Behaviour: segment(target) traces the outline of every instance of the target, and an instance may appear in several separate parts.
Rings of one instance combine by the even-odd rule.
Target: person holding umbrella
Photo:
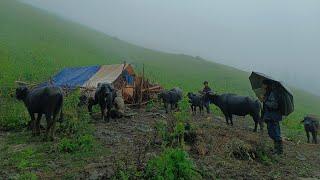
[[[293,94],[287,86],[282,82],[262,73],[256,72],[252,72],[249,78],[251,83],[252,88],[256,95],[260,100],[263,104],[262,119],[267,123],[267,127],[269,136],[274,142],[274,154],[283,154],[283,144],[281,136],[280,122],[284,116],[288,116],[290,114],[294,111],[294,99]]]
[[[282,141],[280,123],[278,123],[282,120],[282,116],[280,112],[279,103],[279,96],[276,90],[275,90],[273,82],[271,80],[265,79],[263,82],[262,88],[265,90],[265,94],[262,98],[263,100],[263,104],[262,119],[266,122],[269,136],[274,142],[274,153],[277,154],[282,154],[283,152],[283,145]]]

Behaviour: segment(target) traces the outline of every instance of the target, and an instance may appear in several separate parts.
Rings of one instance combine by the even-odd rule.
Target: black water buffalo
[[[88,101],[88,109],[90,114],[92,114],[92,106],[98,104],[99,104],[101,112],[102,118],[104,121],[106,117],[108,122],[110,119],[110,113],[113,106],[113,103],[116,96],[116,91],[112,85],[108,83],[99,83],[95,93],[94,98],[89,98]],[[107,113],[107,117],[106,115]]]
[[[45,115],[47,123],[46,133],[47,139],[53,140],[54,138],[56,118],[60,112],[60,116],[59,120],[61,121],[63,117],[62,107],[63,105],[63,93],[60,87],[48,86],[50,87],[46,87],[36,88],[30,91],[27,87],[20,87],[16,89],[16,98],[23,101],[29,113],[31,118],[32,132],[33,136],[40,135],[40,121],[43,114]],[[38,114],[36,120],[35,118],[35,114]]]
[[[196,110],[198,106],[199,108],[200,113],[202,113],[204,106],[204,96],[200,94],[197,94],[190,92],[186,95],[188,96],[190,105],[193,113],[196,114]]]
[[[172,89],[168,91],[169,90],[164,90],[158,94],[158,98],[164,103],[164,107],[166,111],[167,114],[169,110],[168,107],[169,103],[170,104],[171,110],[177,108],[178,108],[178,102],[182,100],[183,93],[181,88],[176,87]]]
[[[260,126],[260,130],[263,130],[263,123],[260,118],[261,106],[260,102],[249,97],[240,96],[233,94],[225,94],[219,95],[212,93],[208,93],[207,95],[211,102],[220,108],[224,115],[226,119],[227,124],[229,124],[229,119],[231,123],[231,125],[233,125],[232,116],[234,115],[243,116],[250,115],[253,119],[255,123],[254,133],[255,131],[256,133],[258,122]]]
[[[313,134],[312,135],[313,141],[312,139],[313,143],[317,144],[317,134],[319,127],[319,120],[315,117],[310,116],[306,116],[303,121],[300,122],[304,123],[304,127],[306,132],[307,138],[307,142],[310,143],[310,137],[309,133]]]

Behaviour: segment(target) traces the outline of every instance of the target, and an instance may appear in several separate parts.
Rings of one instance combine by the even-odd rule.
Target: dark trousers
[[[204,104],[205,109],[206,108],[208,115],[210,112],[210,101],[205,101]]]
[[[275,141],[278,142],[282,140],[281,137],[281,133],[279,121],[272,120],[268,120],[267,122],[266,120],[268,132],[269,137]]]

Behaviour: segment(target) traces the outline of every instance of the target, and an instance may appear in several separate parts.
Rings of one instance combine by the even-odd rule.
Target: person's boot
[[[278,143],[278,147],[277,154],[279,155],[283,154],[283,143],[281,139],[280,141],[276,142]]]
[[[283,145],[282,141],[274,141],[274,150],[272,152],[273,155],[279,155],[283,154]]]

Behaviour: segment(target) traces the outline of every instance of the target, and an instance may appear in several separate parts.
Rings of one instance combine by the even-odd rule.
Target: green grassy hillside
[[[134,64],[138,70],[141,70],[142,64],[145,64],[147,74],[151,79],[160,83],[166,87],[180,86],[186,91],[201,89],[203,80],[208,80],[211,86],[220,93],[227,92],[232,92],[244,95],[249,95],[253,96],[248,79],[249,73],[245,72],[226,66],[185,55],[164,53],[136,46],[93,30],[89,28],[62,19],[56,16],[35,8],[18,2],[14,0],[0,0],[0,84],[2,96],[5,96],[14,89],[14,80],[21,80],[31,82],[39,82],[44,81],[64,67],[73,66],[80,66],[98,64],[109,64],[122,62],[124,60]],[[299,119],[306,113],[311,113],[318,114],[320,106],[320,98],[299,90],[294,90],[296,102],[296,112],[289,119]],[[298,121],[289,121],[284,124],[295,127],[299,126]],[[5,114],[5,106],[3,102],[0,108],[0,113]],[[6,104],[13,100],[5,100]],[[4,115],[1,118],[9,118]]]

